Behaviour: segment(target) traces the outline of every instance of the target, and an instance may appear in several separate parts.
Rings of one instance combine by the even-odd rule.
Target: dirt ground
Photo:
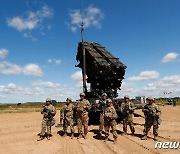
[[[50,141],[45,138],[45,139],[41,141],[37,141],[38,137],[39,138],[37,134],[41,131],[41,125],[42,115],[37,112],[33,112],[29,113],[6,113],[0,114],[0,153],[3,154],[10,153],[17,154],[35,153],[54,154],[58,153],[73,154],[77,153],[78,154],[109,154],[113,153],[115,154],[138,153],[138,154],[145,153],[180,153],[180,149],[156,149],[154,148],[156,141],[153,140],[152,130],[150,131],[148,141],[143,141],[139,138],[142,136],[144,120],[140,117],[134,118],[136,133],[134,137],[129,134],[124,136],[122,134],[122,124],[117,124],[118,141],[115,145],[112,141],[113,139],[112,134],[110,134],[110,141],[104,142],[103,137],[101,141],[97,136],[98,130],[98,126],[89,126],[88,139],[79,139],[75,138],[71,140],[69,136],[64,138],[61,136],[62,132],[62,127],[58,127],[52,126],[52,133],[53,135]],[[159,136],[158,140],[163,142],[168,141],[175,141],[180,142],[180,106],[175,107],[169,106],[161,107],[162,113],[162,124],[160,125],[159,132],[160,138]],[[59,122],[59,112],[57,112],[56,119],[56,126]],[[139,110],[135,112],[142,114],[143,113]],[[77,129],[75,126],[76,131],[77,133]]]

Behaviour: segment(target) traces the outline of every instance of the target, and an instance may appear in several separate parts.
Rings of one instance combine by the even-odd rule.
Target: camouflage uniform
[[[46,126],[47,128],[47,134],[48,136],[51,135],[51,124],[53,117],[56,113],[56,111],[55,107],[51,104],[50,105],[46,106],[48,105],[43,106],[41,113],[43,114],[42,126],[42,130],[41,131],[40,136],[44,136],[46,131]]]
[[[88,125],[89,119],[88,114],[88,110],[90,110],[91,106],[88,100],[84,99],[83,100],[79,100],[76,105],[77,122],[78,131],[79,135],[83,135],[82,126],[83,124],[84,128],[84,135],[87,135],[88,131]]]
[[[64,113],[63,109],[65,109],[63,108],[61,109],[60,110],[60,125],[62,125],[64,117],[63,111]]]
[[[64,133],[67,133],[67,127],[70,126],[71,132],[72,133],[74,133],[74,125],[73,114],[74,106],[71,102],[70,104],[64,106],[63,111],[63,115],[64,119],[63,126]]]
[[[123,130],[126,134],[127,132],[127,125],[129,124],[130,129],[133,135],[135,131],[133,120],[133,117],[134,107],[133,103],[132,103],[128,101],[129,102],[123,102],[121,105],[121,111],[123,115]]]
[[[154,104],[149,105],[151,104],[146,104],[143,109],[142,111],[143,111],[145,116],[145,120],[144,131],[143,130],[144,135],[148,136],[147,135],[151,127],[152,125],[153,127],[153,132],[154,136],[158,136],[158,129],[160,122],[160,117],[161,111],[159,107],[156,104],[152,103]]]
[[[106,138],[109,136],[109,130],[111,126],[112,130],[112,133],[114,138],[116,139],[118,136],[117,137],[116,126],[117,124],[115,119],[117,119],[117,114],[115,108],[114,109],[113,105],[109,105],[111,106],[107,106],[105,107],[104,116],[104,126]]]
[[[99,126],[99,130],[102,131],[103,131],[104,123],[104,113],[106,102],[106,100],[102,101],[104,100],[100,100],[98,105],[101,112],[100,113],[100,118],[99,122],[100,122]]]

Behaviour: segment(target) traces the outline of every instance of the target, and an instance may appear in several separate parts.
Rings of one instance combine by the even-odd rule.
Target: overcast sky
[[[76,55],[78,42],[81,40],[80,25],[84,16],[85,34],[85,41],[90,42],[97,42],[106,47],[114,56],[119,58],[127,67],[125,77],[120,91],[119,92],[119,97],[123,97],[127,93],[132,99],[136,96],[147,96],[152,95],[156,97],[169,97],[180,96],[180,4],[180,0],[138,0],[134,1],[130,0],[114,0],[110,1],[98,0],[84,0],[83,5],[81,0],[65,0],[67,1],[51,0],[18,0],[14,1],[10,0],[1,0],[0,3],[0,103],[12,103],[32,101],[44,101],[48,97],[60,101],[64,101],[68,96],[75,100],[79,98],[79,94],[82,90],[81,70],[75,67],[77,63],[75,59]]]

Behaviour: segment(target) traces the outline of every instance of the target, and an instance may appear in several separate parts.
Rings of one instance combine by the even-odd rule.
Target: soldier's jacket
[[[100,100],[98,104],[98,108],[100,109],[103,114],[105,109],[106,104],[106,100],[102,101],[104,100]]]
[[[49,106],[45,105],[46,106],[43,106],[41,113],[43,114],[43,118],[52,118],[54,115],[55,117],[56,111],[55,107],[51,104]]]
[[[78,101],[75,107],[76,108],[76,112],[78,116],[87,115],[88,115],[88,111],[90,110],[91,106],[90,102],[88,100],[84,99],[82,100],[84,101],[80,100]],[[85,108],[86,107],[88,108]]]
[[[121,104],[121,106],[120,111],[124,114],[133,114],[135,107],[134,109],[134,104],[130,102],[128,102],[128,104],[124,102]],[[128,108],[129,108],[129,109],[128,110]]]
[[[63,115],[64,119],[66,117],[73,117],[73,114],[74,106],[71,102],[69,105],[64,105],[63,110]]]
[[[118,117],[115,109],[113,105],[109,106],[110,107],[107,106],[105,107],[104,114],[105,119],[108,119],[113,120],[118,118],[116,117]]]
[[[154,103],[152,105],[146,104],[143,109],[142,112],[143,110],[146,119],[153,119],[154,117],[152,116],[155,116],[160,117],[161,113],[161,111],[159,107]]]

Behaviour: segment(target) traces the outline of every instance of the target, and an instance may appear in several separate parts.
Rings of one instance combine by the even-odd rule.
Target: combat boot
[[[50,136],[48,134],[47,139],[50,140]]]
[[[118,143],[117,142],[117,138],[118,137],[114,138],[114,144]]]
[[[147,140],[147,135],[145,135],[140,139],[143,140]]]
[[[107,135],[104,141],[104,142],[108,141],[108,137]]]
[[[71,139],[75,138],[74,137],[74,133],[71,134]]]
[[[82,134],[78,134],[80,135],[76,138],[78,139],[82,138]]]
[[[84,139],[87,139],[87,134],[84,134]]]
[[[123,132],[122,135],[127,135],[127,132]]]
[[[152,140],[157,141],[157,135],[154,135],[154,139]]]
[[[67,133],[64,133],[62,137],[67,137]]]
[[[41,135],[37,141],[40,141],[44,139],[43,135],[42,137]]]

